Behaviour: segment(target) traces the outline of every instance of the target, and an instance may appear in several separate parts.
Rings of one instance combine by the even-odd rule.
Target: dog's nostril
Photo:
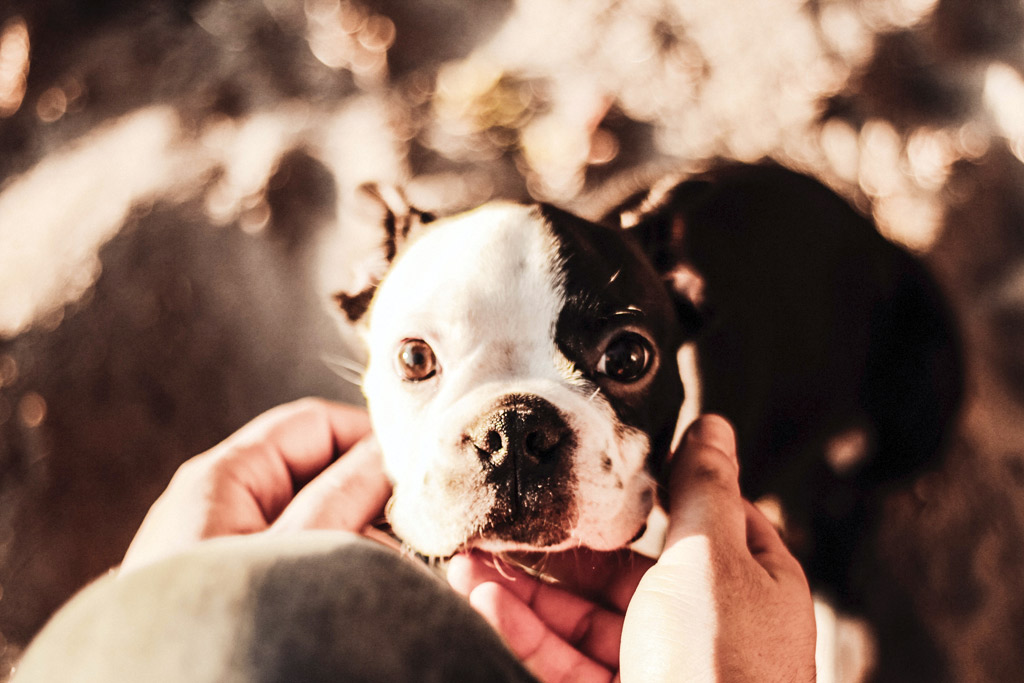
[[[504,460],[507,453],[507,439],[501,432],[495,429],[489,429],[470,438],[471,441],[481,459],[495,466],[501,464]]]
[[[500,451],[504,448],[504,440],[499,432],[495,430],[492,430],[487,433],[486,440],[486,444],[484,449],[487,453],[492,454],[498,453]]]
[[[558,445],[562,439],[562,434],[553,429],[545,429],[529,432],[524,440],[524,450],[525,454],[539,460],[550,454]]]

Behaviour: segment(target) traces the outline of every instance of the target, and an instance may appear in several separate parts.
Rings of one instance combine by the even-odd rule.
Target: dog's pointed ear
[[[349,321],[354,323],[360,321],[368,310],[377,286],[391,265],[402,246],[420,226],[433,222],[435,215],[412,207],[401,190],[397,187],[367,182],[356,189],[354,215],[359,223],[379,232],[379,240],[374,251],[368,257],[362,268],[362,275],[349,288],[334,295],[334,300]]]
[[[710,313],[705,297],[705,280],[688,258],[686,242],[687,217],[691,208],[699,203],[711,186],[707,180],[689,180],[681,183],[676,182],[667,190],[654,189],[640,201],[635,196],[630,203],[616,208],[617,221],[645,253],[653,266],[662,278],[675,306],[678,318],[686,336],[693,336],[703,327]]]

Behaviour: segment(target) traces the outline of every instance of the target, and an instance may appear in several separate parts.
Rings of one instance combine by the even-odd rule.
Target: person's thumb
[[[719,625],[716,587],[723,560],[728,564],[735,555],[737,547],[733,538],[737,533],[742,544],[744,531],[744,509],[738,483],[738,468],[733,430],[723,417],[708,415],[699,418],[689,427],[673,457],[669,481],[669,523],[664,550],[657,562],[641,579],[626,612],[621,640],[620,675],[623,682],[660,680],[705,680],[716,670],[715,649]]]
[[[683,538],[695,535],[718,537],[725,535],[729,540],[745,541],[745,522],[744,509],[738,482],[739,471],[734,430],[726,419],[717,415],[703,415],[693,422],[687,430],[673,458],[669,480],[669,526],[666,539],[666,547]]]

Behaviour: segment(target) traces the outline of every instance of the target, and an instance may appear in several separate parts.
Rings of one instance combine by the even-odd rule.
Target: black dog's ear
[[[655,269],[661,276],[674,302],[679,320],[687,336],[694,336],[704,324],[710,312],[704,298],[704,278],[688,259],[685,239],[688,208],[698,203],[710,187],[710,182],[703,180],[691,180],[680,183],[676,182],[667,190],[663,191],[656,188],[641,201],[634,200],[631,205],[621,205],[617,210],[618,222],[642,249]]]
[[[363,269],[364,277],[347,290],[336,293],[333,299],[351,322],[360,321],[368,310],[377,286],[405,242],[416,229],[435,220],[434,214],[413,208],[406,199],[404,193],[397,187],[368,183],[357,187],[354,213],[360,223],[380,232],[378,246]]]

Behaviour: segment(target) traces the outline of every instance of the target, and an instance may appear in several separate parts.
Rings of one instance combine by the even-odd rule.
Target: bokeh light
[[[30,61],[30,40],[26,22],[20,17],[14,17],[6,20],[0,29],[0,118],[12,116],[20,107],[25,94]]]

